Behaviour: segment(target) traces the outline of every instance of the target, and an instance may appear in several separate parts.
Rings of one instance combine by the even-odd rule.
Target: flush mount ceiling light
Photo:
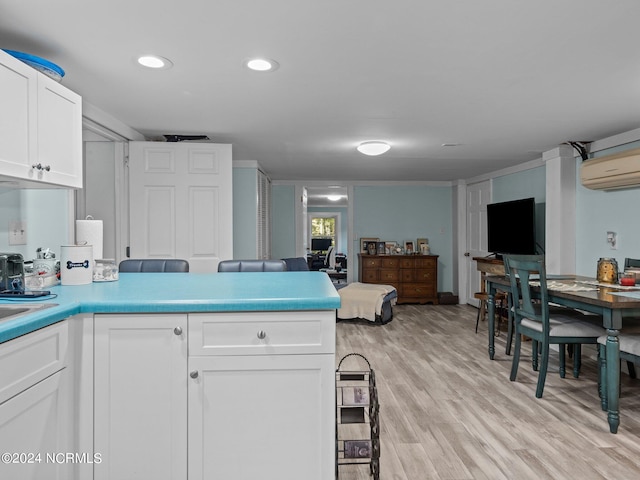
[[[341,195],[328,195],[327,198],[329,200],[335,202],[335,201],[339,201],[342,197]]]
[[[260,58],[253,58],[255,59],[250,59],[245,62],[245,66],[251,70],[259,72],[271,72],[277,69],[279,65],[276,61],[270,59]]]
[[[385,142],[379,141],[368,141],[360,144],[356,149],[361,153],[371,156],[375,156],[383,154],[387,152],[391,148],[389,144]]]
[[[148,68],[155,69],[167,69],[172,67],[173,63],[169,60],[163,57],[155,55],[142,55],[135,60],[141,65]]]

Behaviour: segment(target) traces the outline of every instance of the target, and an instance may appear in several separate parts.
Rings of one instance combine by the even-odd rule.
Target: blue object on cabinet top
[[[59,82],[66,72],[60,67],[54,63],[40,57],[22,52],[7,49],[3,49],[3,51],[41,72],[53,79]]]

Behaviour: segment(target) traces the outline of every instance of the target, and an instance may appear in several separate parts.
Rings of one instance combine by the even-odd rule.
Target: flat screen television
[[[311,252],[326,252],[332,244],[332,238],[312,238],[311,243]]]
[[[536,254],[535,213],[535,198],[527,198],[518,200],[489,204],[487,205],[488,251],[499,256],[506,254]]]

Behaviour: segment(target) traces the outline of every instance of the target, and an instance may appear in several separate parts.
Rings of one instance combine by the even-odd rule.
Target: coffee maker
[[[24,260],[22,254],[12,253],[0,253],[0,292],[11,291],[24,291],[25,287],[24,276]]]

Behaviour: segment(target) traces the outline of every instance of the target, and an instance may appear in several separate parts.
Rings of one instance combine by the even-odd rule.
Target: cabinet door
[[[189,385],[189,480],[217,479],[250,480],[329,480],[335,477],[335,355],[281,355],[257,356],[191,357],[189,363],[190,378]]]
[[[23,178],[27,178],[31,170],[31,165],[35,161],[37,152],[36,126],[37,102],[37,71],[0,50],[0,172],[4,175]]]
[[[69,442],[68,428],[69,420],[65,413],[68,400],[65,395],[64,380],[67,370],[63,369],[8,400],[0,405],[0,451],[4,456],[0,465],[0,479],[23,480],[42,479],[53,480],[70,478],[69,468],[72,464],[56,454],[74,451]]]
[[[42,168],[35,170],[36,179],[49,183],[78,188],[82,188],[82,110],[81,97],[48,77],[40,75],[38,82],[38,163]]]
[[[140,314],[136,315],[95,315],[95,425],[94,438],[95,452],[101,454],[102,462],[94,466],[95,480],[104,479],[177,480],[186,478],[187,397],[185,393],[187,380],[187,315],[154,315]]]

